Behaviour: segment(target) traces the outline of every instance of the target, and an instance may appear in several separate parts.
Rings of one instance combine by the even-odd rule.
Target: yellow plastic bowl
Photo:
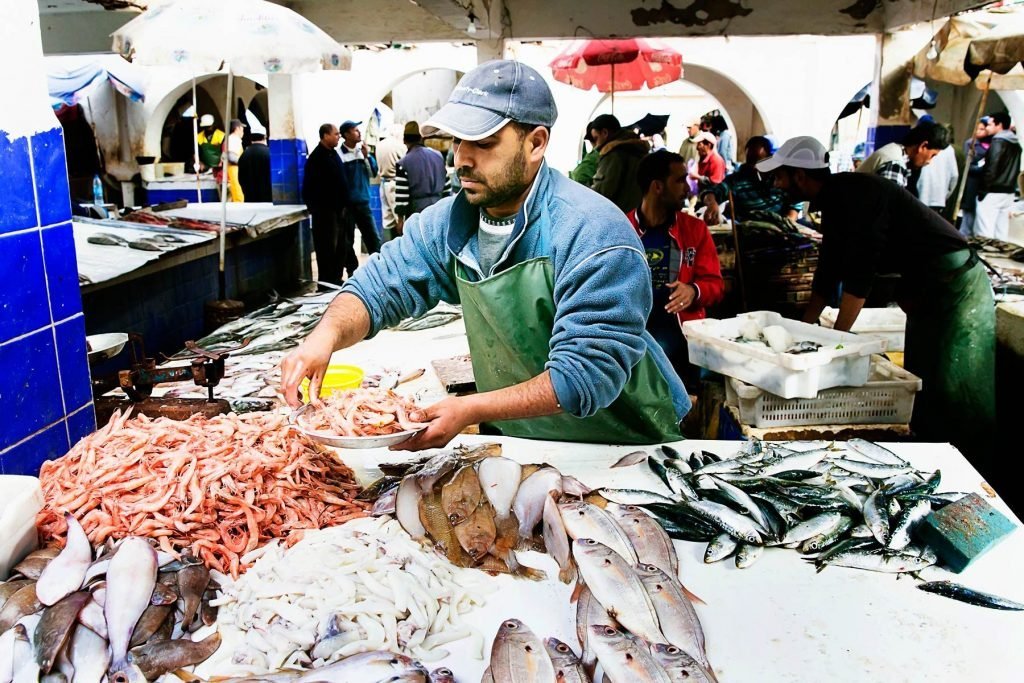
[[[329,365],[324,377],[321,390],[321,395],[326,396],[333,392],[357,388],[361,386],[364,376],[364,371],[355,365]],[[304,398],[309,401],[309,380],[305,379],[301,387]]]

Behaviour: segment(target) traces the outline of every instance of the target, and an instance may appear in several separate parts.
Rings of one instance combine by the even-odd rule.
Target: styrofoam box
[[[738,408],[743,424],[758,428],[787,427],[815,425],[872,424],[906,424],[910,422],[915,396],[922,386],[922,380],[878,354],[871,358],[871,367],[868,382],[860,387],[838,387],[821,391],[815,398],[784,399],[733,378],[728,378],[726,382],[727,403]]]
[[[38,546],[38,535],[36,529],[36,518],[43,505],[44,501],[39,480],[35,477],[15,475],[0,475],[0,580],[6,580],[12,567],[19,563],[24,557]]]
[[[906,323],[906,313],[897,307],[862,309],[850,332],[861,336],[885,339],[887,343],[886,351],[900,352],[904,351]],[[826,307],[819,317],[819,322],[823,327],[833,328],[838,316],[838,309]]]
[[[784,398],[814,398],[820,390],[840,386],[861,386],[868,381],[871,354],[884,352],[886,345],[884,340],[866,338],[788,319],[775,312],[758,311],[743,314],[731,319],[709,319],[689,321],[682,325],[682,330],[687,339],[689,359],[691,363],[745,382]],[[747,319],[753,319],[759,326],[782,325],[796,341],[813,341],[823,345],[817,352],[802,354],[777,353],[767,348],[731,340],[741,337],[741,327]]]

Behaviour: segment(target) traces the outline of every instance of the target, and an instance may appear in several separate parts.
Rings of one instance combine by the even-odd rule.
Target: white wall
[[[720,101],[740,139],[758,131],[759,124],[781,141],[795,135],[810,134],[827,143],[836,116],[851,96],[873,77],[874,40],[872,36],[825,37],[799,36],[768,38],[702,38],[666,40],[684,55],[684,78],[687,64],[705,90],[716,90],[704,102]],[[429,96],[417,83],[422,77],[448,88],[451,70],[465,72],[477,65],[477,52],[473,44],[425,43],[407,49],[355,50],[352,71],[295,75],[291,90],[301,103],[296,110],[296,131],[311,147],[316,144],[320,124],[348,119],[365,121],[386,94],[397,88],[400,106],[407,106],[421,122],[442,99],[437,93]],[[550,83],[559,111],[559,121],[553,130],[548,159],[553,167],[567,171],[575,165],[583,130],[605,97],[600,92],[580,90],[553,80],[548,64],[564,44],[553,42],[541,44],[510,44],[508,53],[536,68]],[[188,74],[166,69],[147,69],[145,105],[127,104],[133,159],[136,154],[159,154],[160,127],[174,100],[189,89]],[[91,102],[101,144],[116,149],[116,134],[107,129],[113,122],[112,95],[107,87]],[[663,104],[650,106],[674,115],[669,139],[680,140],[682,123],[676,123],[690,114],[688,100],[670,96]],[[265,86],[267,76],[250,76]]]

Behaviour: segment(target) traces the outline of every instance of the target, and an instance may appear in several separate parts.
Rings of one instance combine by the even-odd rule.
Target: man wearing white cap
[[[456,166],[463,190],[410,217],[402,237],[389,243],[348,281],[315,330],[282,363],[282,392],[291,405],[299,404],[297,389],[304,376],[311,379],[310,394],[317,397],[330,355],[408,317],[422,315],[442,300],[462,304],[478,394],[446,399],[411,416],[429,425],[399,448],[415,450],[443,446],[468,425],[483,422],[498,433],[529,438],[606,443],[662,443],[680,438],[679,422],[691,406],[686,391],[661,348],[644,327],[653,301],[650,275],[642,244],[624,215],[611,201],[549,169],[543,158],[557,113],[551,91],[540,74],[517,60],[487,62],[463,76],[447,102],[424,126],[427,132],[438,128],[454,136]]]
[[[815,323],[827,302],[841,288],[842,292],[835,329],[847,331],[852,327],[879,273],[900,273],[899,302],[907,314],[905,367],[924,381],[922,391],[916,396],[912,425],[917,436],[927,441],[950,441],[973,457],[976,465],[989,454],[986,446],[994,432],[995,328],[993,295],[986,272],[964,239],[953,226],[893,182],[875,175],[856,173],[831,174],[825,148],[814,138],[803,136],[787,140],[775,155],[756,164],[759,171],[774,171],[776,185],[796,201],[811,201],[811,211],[820,211],[823,239],[811,298],[803,320]]]

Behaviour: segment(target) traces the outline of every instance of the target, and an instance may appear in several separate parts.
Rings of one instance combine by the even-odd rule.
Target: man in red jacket
[[[655,300],[646,327],[663,348],[676,370],[689,386],[696,378],[696,369],[688,364],[686,343],[681,331],[682,321],[706,318],[706,307],[716,304],[722,299],[724,287],[716,248],[706,223],[681,211],[688,192],[686,165],[683,158],[675,153],[664,150],[647,155],[642,161],[637,172],[637,180],[643,195],[640,207],[626,214],[642,240],[651,272]]]

